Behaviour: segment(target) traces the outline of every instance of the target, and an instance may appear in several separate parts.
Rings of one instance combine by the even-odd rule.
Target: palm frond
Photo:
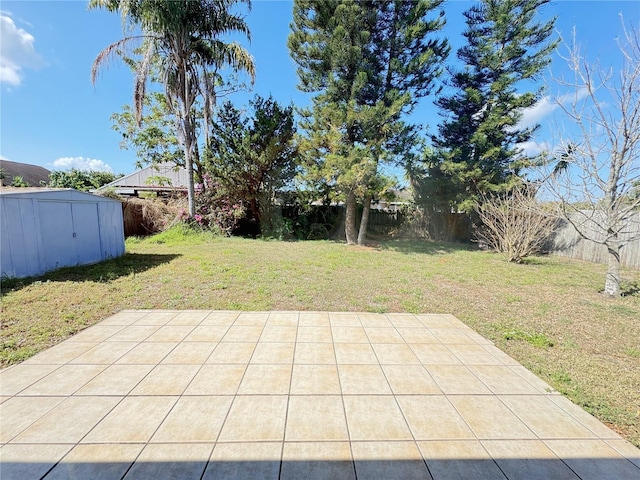
[[[101,51],[93,62],[91,72],[91,80],[94,85],[100,68],[106,67],[115,55],[121,56],[128,52],[132,52],[134,48],[130,46],[131,43],[143,41],[149,35],[139,35],[141,36],[126,37],[110,45]]]

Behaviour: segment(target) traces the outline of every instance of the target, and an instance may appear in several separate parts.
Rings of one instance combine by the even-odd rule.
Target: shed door
[[[41,201],[38,206],[40,221],[41,236],[43,244],[46,271],[66,266],[97,262],[101,260],[101,251],[97,204],[93,203],[79,203],[48,201]]]

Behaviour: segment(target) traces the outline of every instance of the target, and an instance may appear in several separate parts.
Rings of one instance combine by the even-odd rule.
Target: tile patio
[[[15,479],[321,479],[574,479],[640,480],[640,451],[567,399],[451,315],[372,314],[309,312],[253,312],[125,310],[28,360],[0,372],[0,479]]]

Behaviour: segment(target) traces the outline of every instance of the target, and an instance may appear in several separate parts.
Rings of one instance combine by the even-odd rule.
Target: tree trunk
[[[363,210],[362,217],[359,228],[358,239],[357,241],[358,245],[365,245],[367,232],[370,209],[371,202],[372,198],[371,194],[367,194],[365,197]]]
[[[192,136],[192,128],[189,116],[187,113],[187,117],[183,119],[184,131],[184,141],[185,163],[188,179],[188,184],[187,188],[188,196],[188,212],[191,217],[195,215],[195,197],[194,178],[193,159]]]
[[[605,295],[612,297],[616,297],[620,296],[620,246],[616,244],[614,245],[607,245],[608,253],[608,264],[605,282],[605,286],[604,291]]]
[[[347,244],[352,245],[357,243],[356,228],[356,198],[354,190],[350,190],[347,195],[346,200],[346,207],[345,228],[346,240]]]

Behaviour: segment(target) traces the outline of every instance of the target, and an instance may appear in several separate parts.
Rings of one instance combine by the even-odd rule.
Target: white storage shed
[[[69,189],[13,188],[0,188],[0,263],[2,276],[17,278],[40,275],[61,267],[91,264],[125,254],[122,207],[119,201]]]

